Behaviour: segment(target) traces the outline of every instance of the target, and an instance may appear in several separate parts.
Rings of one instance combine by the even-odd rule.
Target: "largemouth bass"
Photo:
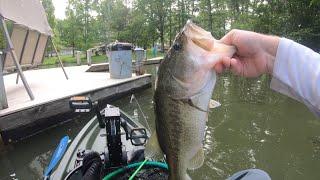
[[[187,174],[187,169],[195,169],[201,167],[204,161],[203,141],[204,139],[206,122],[208,118],[209,103],[216,81],[216,74],[213,68],[222,55],[231,57],[235,52],[235,48],[221,43],[213,38],[211,34],[203,29],[188,21],[180,33],[178,33],[172,46],[169,50],[166,56],[159,66],[158,75],[154,97],[156,121],[156,132],[153,133],[146,147],[145,154],[147,158],[160,159],[165,153],[165,158],[169,168],[169,179],[182,180],[191,178]]]

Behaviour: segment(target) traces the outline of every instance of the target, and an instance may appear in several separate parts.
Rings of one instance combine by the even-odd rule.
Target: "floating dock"
[[[100,72],[109,71],[109,63],[100,63],[98,64],[94,64],[91,66],[90,67],[87,71],[88,72]],[[158,58],[153,58],[146,60],[142,61],[143,65],[146,65],[159,64],[163,58],[164,57],[156,57]],[[134,67],[135,63],[135,62],[133,61],[132,63]]]
[[[67,81],[61,69],[61,68],[44,69],[24,71],[24,73],[32,91],[34,94],[36,100],[31,101],[21,81],[16,85],[16,74],[12,74],[4,76],[5,88],[7,96],[8,105],[7,109],[0,110],[0,131],[2,138],[5,143],[18,140],[42,130],[47,127],[61,123],[61,120],[49,118],[63,113],[70,112],[68,100],[73,96],[80,95],[90,96],[93,101],[100,100],[104,100],[121,96],[142,88],[146,88],[151,86],[151,75],[147,74],[140,76],[133,75],[131,78],[121,79],[110,79],[109,73],[105,72],[86,72],[90,66],[83,66],[65,67],[69,77]]]

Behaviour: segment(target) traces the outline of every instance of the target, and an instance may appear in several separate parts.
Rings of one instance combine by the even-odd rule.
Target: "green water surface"
[[[224,179],[239,170],[251,168],[257,168],[265,170],[274,179],[298,180],[303,179],[320,179],[320,121],[302,104],[269,89],[270,77],[265,76],[255,79],[244,79],[226,73],[219,76],[213,96],[214,99],[220,102],[221,106],[211,111],[207,125],[204,147],[205,151],[205,163],[200,169],[189,171],[189,175],[194,179]],[[77,116],[73,120],[15,144],[0,147],[0,180],[11,179],[41,179],[44,169],[49,162],[52,154],[61,137],[67,134],[73,139],[77,133],[93,115]],[[153,101],[153,87],[135,94],[136,98],[144,113],[150,126],[154,126]],[[131,104],[129,95],[113,103],[143,124],[146,124],[138,105],[134,100]],[[150,65],[147,69],[149,73],[155,74],[156,67]]]

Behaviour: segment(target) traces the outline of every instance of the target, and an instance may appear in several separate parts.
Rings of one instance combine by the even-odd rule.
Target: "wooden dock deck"
[[[35,96],[35,100],[31,101],[22,83],[16,84],[16,74],[11,74],[4,77],[5,86],[7,95],[7,99],[9,107],[6,109],[0,110],[0,127],[1,135],[5,142],[9,141],[13,141],[28,135],[30,129],[37,130],[32,126],[39,124],[53,125],[60,122],[43,122],[38,120],[43,119],[70,111],[68,101],[72,96],[79,95],[89,95],[93,101],[104,99],[120,95],[144,87],[151,86],[151,75],[145,74],[147,75],[137,76],[133,75],[132,78],[120,79],[110,79],[108,72],[85,72],[89,67],[85,65],[81,66],[67,67],[66,70],[70,80],[66,80],[62,71],[61,68],[44,69],[24,71],[24,73],[32,91]],[[23,129],[24,132],[16,133],[16,129]]]

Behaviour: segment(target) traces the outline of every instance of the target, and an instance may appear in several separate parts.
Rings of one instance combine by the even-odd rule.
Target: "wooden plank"
[[[22,49],[19,56],[18,55],[19,59],[19,64],[22,65],[22,63],[21,63],[23,58],[24,52],[26,48],[27,38],[28,40],[29,35],[29,31],[28,29],[24,39]]]
[[[47,44],[48,36],[47,36],[43,34],[41,34],[39,39],[38,44],[35,55],[34,56],[33,64],[36,66],[37,65],[41,64],[45,53],[45,49]]]
[[[39,42],[41,35],[40,33],[36,32],[37,34],[37,38],[36,45],[34,49],[33,55],[32,56],[32,60],[31,64],[33,65],[34,64],[34,60],[36,55],[36,52],[38,48]]]
[[[23,53],[21,57],[21,61],[20,64],[23,65],[31,65],[33,60],[33,57],[37,43],[38,39],[38,33],[36,31],[30,30],[28,32],[27,40],[26,40]]]

